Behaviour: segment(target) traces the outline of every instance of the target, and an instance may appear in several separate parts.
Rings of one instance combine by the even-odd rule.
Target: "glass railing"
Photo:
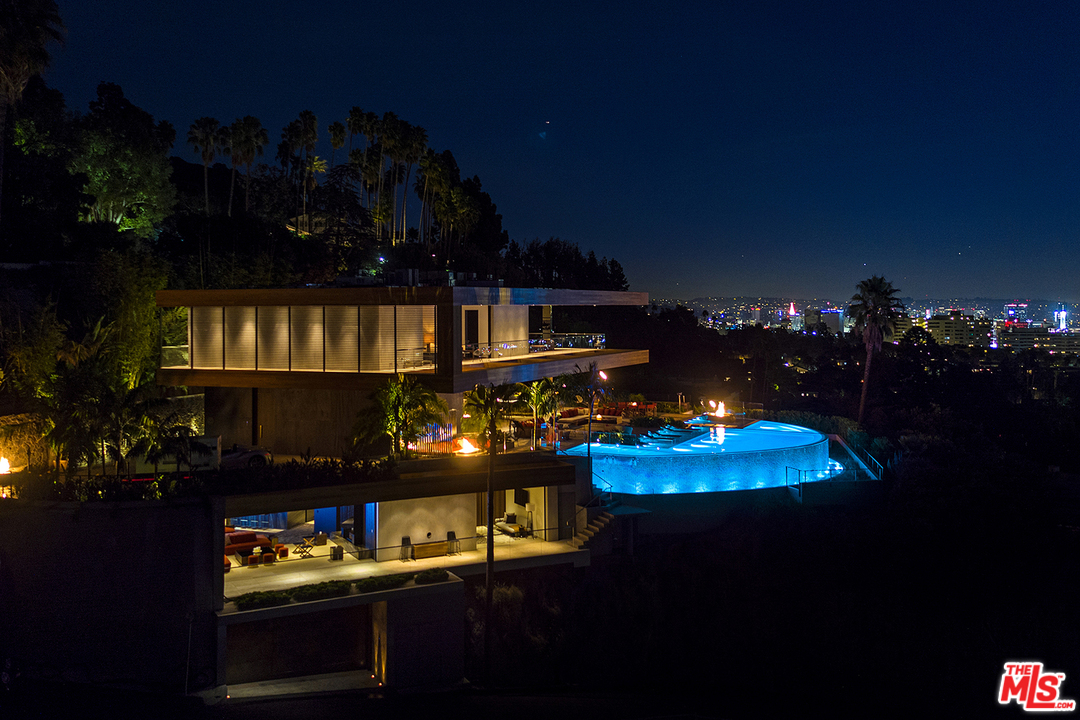
[[[544,352],[562,349],[604,349],[606,345],[606,336],[602,333],[552,333],[545,335],[536,333],[530,335],[529,342],[529,352]]]
[[[164,368],[175,367],[190,367],[190,362],[189,345],[178,345],[176,346],[162,346],[161,351],[161,362],[160,366]]]
[[[472,343],[463,345],[462,352],[462,360],[493,360],[524,355],[530,351],[529,341],[525,339],[520,339],[485,343]]]

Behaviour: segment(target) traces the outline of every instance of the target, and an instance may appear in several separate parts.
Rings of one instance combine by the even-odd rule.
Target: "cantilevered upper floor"
[[[648,351],[608,349],[602,334],[568,336],[550,332],[548,322],[541,333],[529,334],[529,306],[541,306],[547,319],[552,306],[647,305],[648,293],[603,291],[461,287],[382,287],[378,288],[316,288],[252,290],[170,290],[157,292],[157,306],[178,309],[180,322],[166,332],[157,379],[160,384],[217,387],[370,390],[396,372],[412,374],[438,392],[458,393],[480,384],[525,382],[569,372],[594,362],[602,369],[648,363]]]

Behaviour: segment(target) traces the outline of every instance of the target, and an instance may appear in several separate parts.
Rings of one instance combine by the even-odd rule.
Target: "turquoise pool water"
[[[819,432],[798,426],[775,422],[759,421],[740,429],[726,428],[714,425],[703,417],[690,422],[686,431],[662,430],[639,436],[641,445],[619,445],[594,442],[591,447],[595,484],[613,492],[638,495],[715,492],[786,486],[789,478],[801,477],[802,481],[824,479],[836,471],[836,464],[830,461],[827,437]],[[585,456],[587,447],[583,444],[565,451],[570,455]]]

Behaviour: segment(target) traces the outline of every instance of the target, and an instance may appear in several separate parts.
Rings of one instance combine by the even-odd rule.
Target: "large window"
[[[391,372],[435,365],[435,306],[264,306],[192,307],[188,313],[191,367],[197,369],[255,370],[266,371]]]

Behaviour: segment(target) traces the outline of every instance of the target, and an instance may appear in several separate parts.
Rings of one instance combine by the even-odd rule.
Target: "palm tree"
[[[358,106],[354,106],[350,111],[346,124],[348,131],[348,153],[351,158],[352,152],[352,142],[354,135],[363,134],[364,120],[365,112]]]
[[[50,42],[62,42],[64,28],[55,0],[0,0],[0,197],[2,197],[2,185],[7,113],[19,100],[30,78],[42,72],[51,61],[47,47]]]
[[[310,158],[306,169],[304,185],[303,211],[307,226],[307,231],[311,233],[311,225],[310,218],[307,218],[307,198],[308,192],[312,191],[318,184],[316,175],[320,173],[326,173],[327,169],[327,161],[320,159],[317,155]]]
[[[214,159],[221,147],[220,124],[216,119],[209,117],[201,117],[190,126],[187,141],[200,156],[204,167],[204,191],[206,215],[210,216],[208,193],[208,166]]]
[[[519,387],[515,385],[483,386],[479,385],[464,394],[464,411],[484,422],[488,448],[486,515],[487,534],[484,651],[485,674],[490,680],[490,664],[492,635],[491,631],[494,578],[494,469],[497,450],[496,435],[498,425],[505,411],[509,410],[520,392]]]
[[[311,110],[305,110],[300,112],[298,119],[300,126],[300,139],[304,152],[304,159],[308,159],[314,151],[318,139],[317,122],[317,117]]]
[[[538,421],[551,415],[554,411],[557,400],[555,383],[551,379],[545,378],[524,385],[521,394],[521,402],[531,409],[533,416],[531,449],[535,450],[536,446],[537,429]]]
[[[883,339],[891,335],[895,327],[895,321],[904,310],[904,305],[896,295],[900,291],[882,276],[874,276],[858,283],[856,294],[852,296],[848,311],[854,317],[856,328],[861,330],[866,349],[866,359],[857,422],[863,422],[871,364],[874,352],[881,350]]]
[[[413,377],[400,373],[376,390],[372,397],[378,411],[361,413],[356,428],[356,440],[369,442],[383,436],[390,436],[392,444],[391,454],[395,457],[407,457],[409,444],[415,442],[430,425],[445,420],[448,414],[447,403],[433,391],[417,382]]]
[[[344,124],[339,121],[335,121],[328,126],[328,130],[331,138],[332,154],[330,164],[331,169],[334,165],[335,156],[337,150],[344,146],[346,134],[346,128]]]
[[[236,169],[242,161],[241,147],[242,143],[241,138],[243,130],[241,120],[236,120],[230,126],[220,128],[220,138],[221,150],[230,160],[231,166],[229,198],[227,208],[227,216],[230,217],[233,203]]]
[[[167,410],[164,404],[161,410],[148,413],[144,421],[144,434],[138,449],[154,467],[154,476],[158,475],[160,461],[174,457],[179,473],[179,462],[188,461],[190,456],[190,440],[195,431],[191,428],[193,419],[190,413],[177,410]]]
[[[589,460],[589,470],[591,479],[591,428],[596,402],[604,397],[608,390],[603,384],[608,378],[606,373],[600,369],[595,361],[590,363],[586,369],[582,370],[579,366],[575,365],[576,374],[572,378],[576,386],[576,398],[578,402],[584,402],[587,396],[589,407],[587,446],[587,456]]]
[[[251,166],[257,157],[262,155],[263,149],[269,142],[267,130],[263,127],[258,119],[252,116],[246,116],[240,121],[240,130],[239,141],[241,156],[241,161],[246,167],[245,200],[245,212],[249,212],[249,206],[251,175]]]
[[[424,156],[427,149],[427,133],[423,127],[409,125],[404,150],[404,158],[406,165],[406,174],[403,192],[402,206],[402,217],[403,239],[407,228],[408,185],[413,166]]]

